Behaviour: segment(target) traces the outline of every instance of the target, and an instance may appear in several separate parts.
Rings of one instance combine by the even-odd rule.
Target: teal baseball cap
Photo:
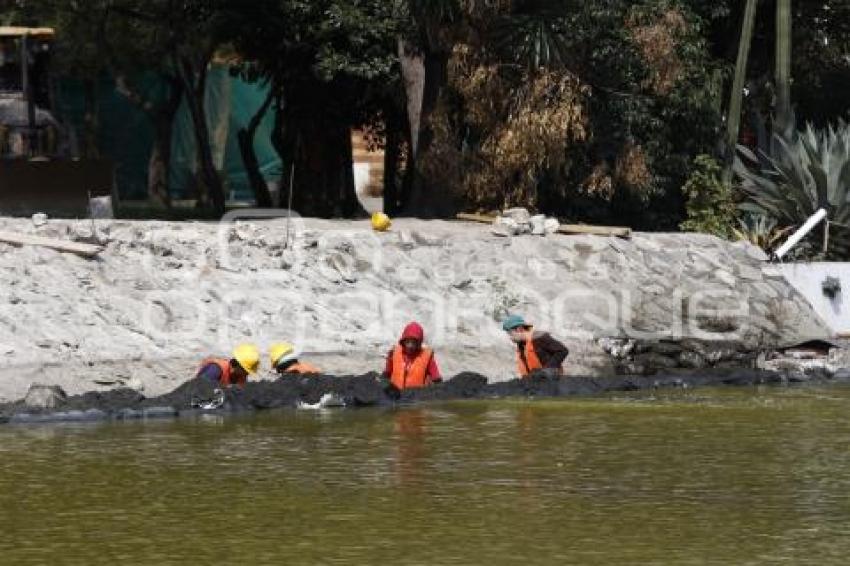
[[[520,327],[527,326],[527,324],[522,316],[516,315],[510,315],[503,321],[502,325],[503,331],[509,331]]]

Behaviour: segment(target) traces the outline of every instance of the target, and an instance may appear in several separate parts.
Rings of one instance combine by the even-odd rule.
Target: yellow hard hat
[[[391,224],[391,219],[385,213],[381,212],[374,212],[371,217],[371,222],[372,228],[376,231],[383,232],[390,228]]]
[[[275,343],[270,348],[269,354],[270,356],[270,363],[272,368],[276,368],[279,364],[295,359],[296,355],[295,349],[293,345],[289,343]]]
[[[255,374],[258,369],[260,361],[260,351],[254,344],[241,344],[236,347],[233,352],[233,357],[239,364],[242,368],[250,374]]]

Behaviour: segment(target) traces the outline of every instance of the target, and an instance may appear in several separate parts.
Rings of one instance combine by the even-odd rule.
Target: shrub
[[[714,158],[708,155],[699,155],[694,162],[694,168],[683,188],[687,201],[686,205],[687,219],[680,226],[682,230],[709,233],[728,239],[733,236],[733,231],[736,225],[736,213],[737,209],[731,185],[722,181],[722,167]]]
[[[836,126],[818,132],[809,123],[805,130],[788,134],[774,134],[770,148],[755,154],[746,147],[739,146],[734,171],[740,182],[746,200],[739,206],[742,211],[768,216],[780,226],[800,226],[821,207],[827,210],[827,219],[834,225],[830,233],[831,245],[827,258],[844,259],[850,256],[850,165],[850,127],[843,121]],[[812,257],[820,251],[816,231],[800,246],[799,253],[805,257]]]

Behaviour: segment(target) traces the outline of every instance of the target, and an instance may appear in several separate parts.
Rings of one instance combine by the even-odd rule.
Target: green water
[[[850,552],[850,388],[734,389],[628,396],[597,400],[470,402],[394,410],[288,411],[241,417],[65,426],[3,427],[0,432],[0,563],[14,564],[847,564]]]

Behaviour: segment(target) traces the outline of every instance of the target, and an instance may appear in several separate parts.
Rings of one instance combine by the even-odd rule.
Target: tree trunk
[[[90,159],[95,159],[99,157],[99,153],[97,139],[97,135],[99,127],[98,96],[96,80],[92,78],[87,78],[83,80],[84,102],[84,114],[83,118],[84,130],[83,157]]]
[[[209,204],[217,214],[224,214],[226,206],[223,183],[215,167],[210,141],[210,133],[205,114],[203,98],[205,94],[206,78],[208,60],[199,64],[197,69],[186,57],[179,57],[179,72],[184,85],[187,106],[192,120],[201,183],[206,194],[204,196],[210,202],[201,202],[202,206]]]
[[[725,180],[731,181],[732,175],[732,167],[739,134],[742,106],[743,90],[746,77],[748,60],[756,14],[757,0],[747,0],[746,6],[743,18],[734,79],[731,91],[727,120],[726,153],[726,167],[724,175]]]
[[[383,201],[383,212],[394,216],[400,207],[398,184],[399,163],[401,155],[402,129],[403,125],[395,117],[391,109],[385,113],[387,115],[384,160]]]
[[[241,129],[236,133],[242,158],[256,202],[258,207],[272,207],[273,203],[266,180],[260,170],[258,159],[254,147],[254,140],[256,132],[263,118],[274,99],[274,89],[270,88],[269,92],[264,102],[248,123],[247,127]]]
[[[416,156],[411,161],[413,175],[411,181],[409,198],[404,206],[406,213],[412,216],[428,217],[443,216],[450,212],[451,206],[447,201],[446,196],[441,188],[430,186],[421,171],[421,163],[426,160],[434,137],[434,133],[430,123],[430,118],[437,105],[441,93],[448,79],[447,71],[448,67],[449,53],[433,52],[425,54],[425,79],[421,113],[421,119]]]
[[[791,0],[777,0],[776,11],[776,63],[775,78],[777,95],[776,118],[779,129],[784,133],[794,126],[792,118],[791,107],[791,54],[792,32]]]
[[[285,183],[280,194],[285,197],[289,190],[288,181],[291,167],[294,162],[293,209],[303,216],[350,218],[366,214],[356,196],[353,171],[353,155],[350,126],[319,110],[287,104],[284,108],[285,117],[278,122],[273,142],[283,161]]]
[[[173,135],[173,125],[183,97],[183,89],[181,83],[173,77],[163,79],[168,83],[170,91],[167,99],[156,108],[148,111],[150,117],[154,127],[154,139],[148,167],[148,197],[151,202],[167,207],[171,207],[170,192],[170,177],[171,155]]]
[[[170,207],[169,176],[172,137],[171,136],[171,122],[167,126],[163,123],[156,122],[154,140],[148,164],[148,176],[147,183],[148,199],[154,204],[158,206]]]

